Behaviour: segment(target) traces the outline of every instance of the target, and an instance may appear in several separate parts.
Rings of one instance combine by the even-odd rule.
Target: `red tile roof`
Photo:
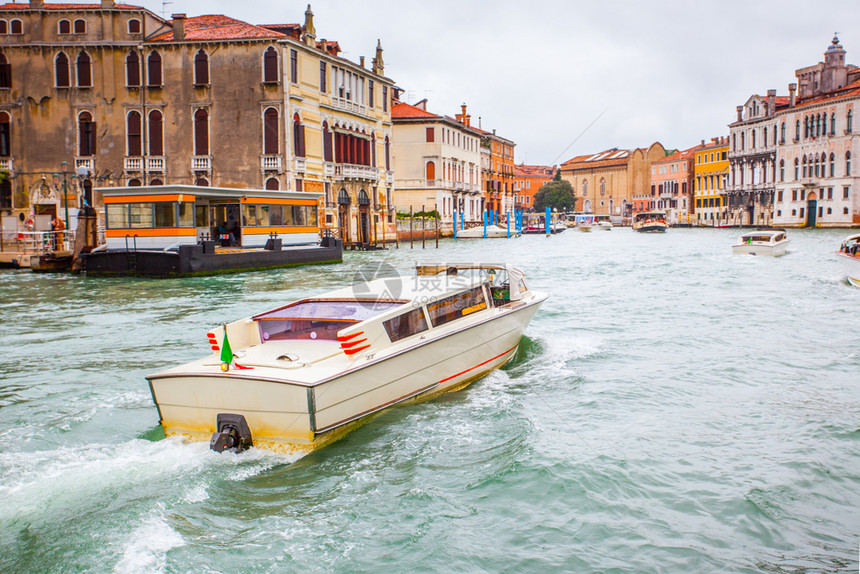
[[[287,34],[263,27],[254,25],[222,15],[205,15],[201,16],[185,18],[185,41],[202,40],[253,39],[278,38],[285,38]],[[151,41],[167,42],[175,40],[172,31],[156,37]]]
[[[392,105],[392,109],[391,113],[392,119],[424,118],[437,118],[441,119],[441,116],[436,115],[414,106],[401,102],[397,102]]]
[[[815,105],[831,101],[848,97],[855,97],[860,96],[860,78],[844,87],[818,96],[797,102],[795,109],[805,107],[811,105]]]
[[[89,10],[102,9],[101,3],[89,4],[62,4],[46,3],[39,9],[52,10]],[[0,6],[0,10],[19,10],[30,9],[28,3],[7,3]],[[141,6],[122,4],[115,4],[112,8],[123,10],[147,10]]]

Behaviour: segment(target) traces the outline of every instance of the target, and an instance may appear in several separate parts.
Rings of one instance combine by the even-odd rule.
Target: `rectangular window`
[[[469,291],[455,295],[427,305],[427,309],[433,326],[436,327],[460,318],[467,315],[487,308],[486,301],[484,295],[483,288],[479,287]]]
[[[327,93],[327,66],[326,62],[320,62],[320,93]]]
[[[296,191],[303,191],[303,180],[301,179],[296,179],[295,182],[295,187]]]
[[[275,226],[279,226],[283,225],[283,206],[279,205],[270,205],[269,208],[269,217],[270,225]]]
[[[829,188],[828,189],[828,194],[827,198],[828,200],[832,200],[833,198],[833,188],[831,187]]]
[[[388,111],[388,90],[387,86],[383,86],[382,89],[382,103],[383,111]]]
[[[129,228],[128,211],[128,204],[108,204],[106,207],[106,211],[107,227],[110,229],[125,229]]]
[[[797,201],[797,190],[792,190],[792,202]]]
[[[374,107],[374,81],[369,79],[368,84],[368,106],[372,108]]]
[[[164,228],[169,228],[176,227],[176,204],[172,203],[160,202],[155,204],[155,227]]]
[[[426,319],[422,307],[402,314],[383,322],[384,327],[391,342],[395,342],[427,330],[428,328]]]
[[[431,143],[435,141],[435,128],[431,127],[427,127],[426,130],[426,141],[427,143]]]
[[[194,225],[199,228],[202,227],[209,227],[208,210],[206,205],[195,205],[195,220]]]
[[[783,190],[779,190],[778,193],[778,202],[782,202],[783,200]]]
[[[298,72],[297,57],[298,59],[297,51],[291,49],[290,54],[290,79],[292,83],[298,83],[298,79],[297,76]]]
[[[153,204],[151,203],[129,204],[128,228],[149,228],[153,227]]]
[[[851,189],[847,186],[846,186],[844,187],[843,188],[843,199],[849,199],[849,189]]]
[[[195,206],[186,202],[178,203],[179,218],[178,227],[193,227],[195,222]]]

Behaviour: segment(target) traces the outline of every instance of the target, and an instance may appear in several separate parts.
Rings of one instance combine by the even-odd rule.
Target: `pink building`
[[[684,151],[677,151],[662,159],[653,161],[651,167],[651,201],[652,209],[665,212],[667,224],[691,224],[694,211],[693,188],[694,166],[694,147]]]

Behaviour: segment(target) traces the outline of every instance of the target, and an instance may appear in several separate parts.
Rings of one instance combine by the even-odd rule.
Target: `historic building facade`
[[[534,197],[543,185],[551,181],[555,174],[557,168],[553,166],[532,165],[518,164],[514,166],[514,180],[515,201],[524,211],[533,211],[534,201]]]
[[[701,145],[690,150],[694,155],[694,165],[693,186],[695,219],[694,224],[702,226],[715,226],[719,220],[724,219],[725,193],[728,181],[729,169],[728,153],[729,147],[727,137],[711,138],[709,144],[702,140]]]
[[[691,149],[686,151],[677,151],[661,159],[654,160],[651,164],[651,192],[653,208],[666,213],[666,222],[672,225],[682,224],[686,225],[691,223],[691,217],[693,210],[692,192],[693,172],[693,161],[694,155]]]
[[[397,191],[396,206],[399,211],[437,210],[440,214],[442,229],[446,234],[452,231],[456,211],[458,225],[465,216],[465,222],[474,224],[481,221],[484,203],[481,191],[481,167],[482,131],[472,128],[464,105],[461,114],[456,119],[431,113],[426,108],[426,99],[415,105],[397,101],[393,104],[392,117],[394,129],[393,160]]]
[[[82,201],[103,208],[96,186],[186,184],[325,192],[320,208],[323,224],[348,241],[369,242],[393,230],[393,176],[390,165],[391,119],[389,97],[394,83],[384,75],[381,45],[370,67],[341,58],[338,42],[318,40],[309,6],[303,24],[257,26],[220,15],[189,17],[178,13],[168,21],[145,9],[104,0],[99,4],[50,4],[34,0],[27,4],[6,4],[0,8],[0,21],[19,21],[16,34],[0,35],[0,61],[8,86],[0,88],[0,124],[7,119],[9,183],[0,195],[0,208],[12,220],[27,211],[56,211],[68,203],[74,212]]]
[[[773,222],[782,226],[840,227],[860,224],[860,169],[856,166],[860,148],[860,130],[855,122],[860,106],[860,68],[845,63],[845,51],[835,37],[825,53],[825,62],[796,70],[797,84],[789,84],[789,103],[779,114],[777,119],[779,132],[776,151],[776,193]],[[797,98],[794,90],[799,86]]]
[[[496,130],[489,132],[481,130],[482,136],[481,144],[486,153],[485,166],[482,172],[485,202],[488,209],[492,209],[498,214],[513,213],[517,207],[515,202],[514,177],[514,161],[515,143],[496,134]]]
[[[650,201],[651,163],[666,157],[666,150],[658,141],[648,147],[626,150],[615,148],[594,154],[578,156],[563,163],[560,167],[562,177],[571,183],[577,198],[577,209],[584,212],[609,215],[619,218],[626,218],[632,216],[634,199]]]

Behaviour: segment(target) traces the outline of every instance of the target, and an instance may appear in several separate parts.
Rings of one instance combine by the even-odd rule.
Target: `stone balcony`
[[[13,162],[12,158],[0,158],[0,169],[8,171],[12,171],[13,167]]]
[[[366,116],[367,114],[367,106],[361,105],[344,98],[332,97],[331,100],[331,104],[333,108],[356,113]]]
[[[94,157],[76,157],[74,162],[75,168],[76,173],[79,168],[83,168],[91,173],[95,173],[94,161]]]
[[[379,178],[379,171],[377,167],[351,164],[333,164],[334,168],[334,177],[345,179],[364,180],[374,182],[378,182]]]
[[[275,171],[280,172],[282,169],[282,159],[280,155],[273,154],[261,155],[261,169],[264,171]]]
[[[191,169],[196,172],[203,171],[211,171],[211,156],[192,156],[191,161]]]

